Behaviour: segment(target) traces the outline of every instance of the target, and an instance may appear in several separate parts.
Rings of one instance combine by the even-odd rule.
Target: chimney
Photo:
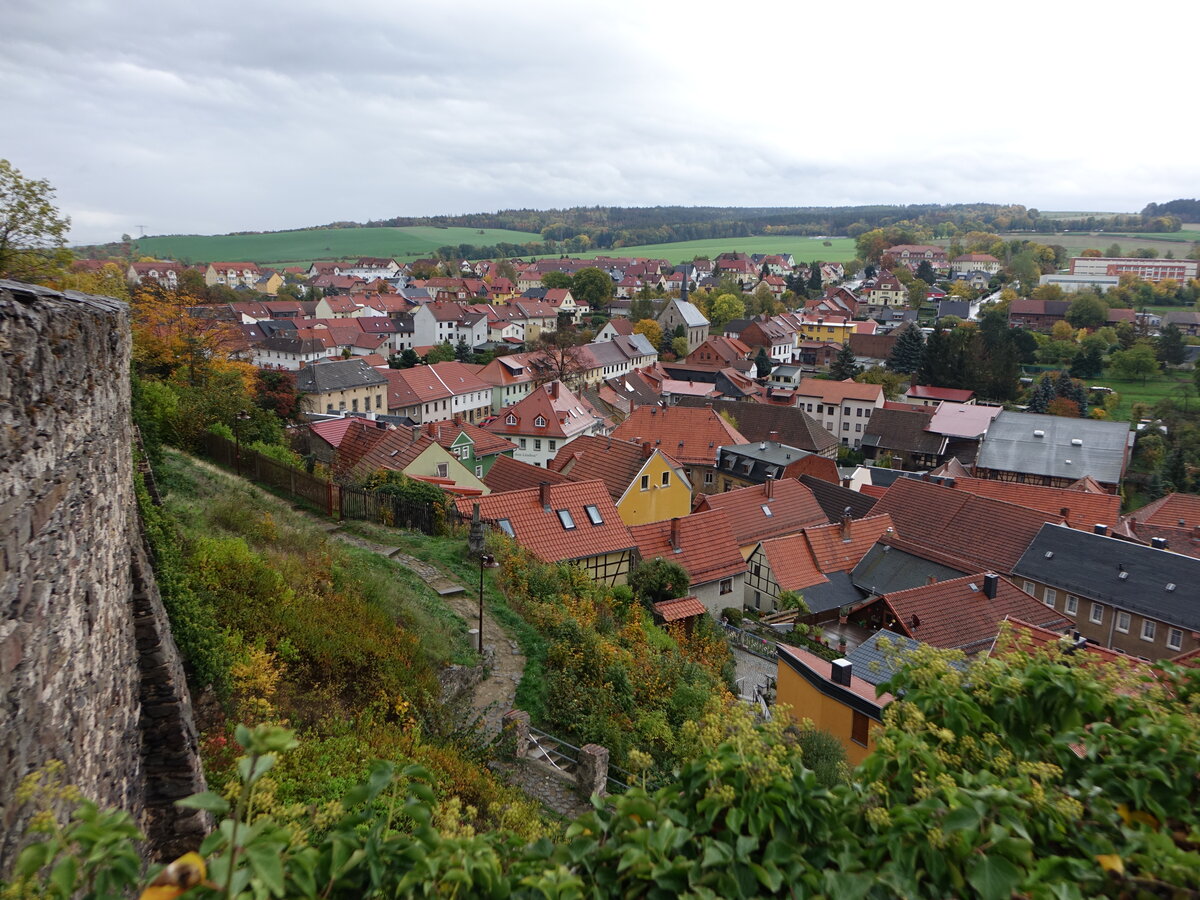
[[[773,498],[774,480],[769,478],[764,482],[765,498],[769,501]]]
[[[644,458],[648,458],[652,455],[653,451],[653,445],[648,441],[643,442],[642,446]]]
[[[411,430],[412,432],[412,441],[415,442],[420,439],[422,429],[420,425],[414,425]]]
[[[833,661],[831,675],[834,683],[842,686],[851,687],[852,671],[852,664],[848,659],[842,658]]]
[[[983,591],[986,597],[990,599],[995,599],[997,594],[999,578],[997,574],[992,573],[984,574],[983,585]]]
[[[1102,523],[1096,523],[1094,526],[1094,533],[1098,535],[1108,535],[1108,526]]]
[[[1070,513],[1069,507],[1061,507],[1060,510],[1060,515],[1064,520],[1069,519]]]
[[[929,574],[927,577],[927,585],[933,585],[937,583],[937,577],[933,574]]]
[[[1153,537],[1151,540],[1151,548],[1167,550],[1167,539],[1163,537]]]
[[[553,398],[558,398],[559,394],[559,385],[558,381],[554,381],[549,383],[548,389],[549,395]]]
[[[852,536],[851,531],[852,516],[845,514],[840,518],[840,524],[841,538],[843,542],[849,542]]]
[[[771,442],[778,443],[778,432],[773,430],[768,433],[767,441]]]
[[[540,496],[540,501],[544,511],[549,513],[550,509],[550,483],[547,481],[542,481],[539,486]]]
[[[674,517],[671,519],[670,536],[670,546],[675,550],[681,549],[679,537],[679,517]]]

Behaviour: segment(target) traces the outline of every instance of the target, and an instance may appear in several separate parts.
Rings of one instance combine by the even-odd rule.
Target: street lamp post
[[[484,589],[484,568],[495,568],[497,564],[493,556],[486,554],[481,554],[480,561],[479,595],[478,618],[478,651],[481,656],[483,653],[483,631],[484,597],[483,593]]]

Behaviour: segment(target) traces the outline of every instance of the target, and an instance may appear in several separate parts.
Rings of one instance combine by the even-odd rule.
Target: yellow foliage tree
[[[653,347],[658,348],[661,342],[663,335],[661,326],[654,319],[641,319],[633,325],[633,332],[644,335]]]

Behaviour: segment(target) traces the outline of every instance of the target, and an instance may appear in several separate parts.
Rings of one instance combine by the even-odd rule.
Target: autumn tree
[[[1144,384],[1150,375],[1155,374],[1159,371],[1159,364],[1154,346],[1147,340],[1137,340],[1130,349],[1118,351],[1111,354],[1109,361],[1114,373],[1123,380],[1133,380],[1139,378]]]
[[[1076,328],[1096,328],[1104,324],[1108,316],[1108,307],[1096,294],[1084,293],[1076,297],[1069,306],[1066,315],[1066,321]]]
[[[541,280],[543,287],[549,289],[570,289],[572,286],[572,279],[570,275],[564,272],[556,271],[550,271],[543,273]]]
[[[577,387],[587,367],[583,349],[577,342],[577,337],[573,332],[560,331],[542,332],[537,340],[537,354],[532,361],[534,373],[533,382],[537,386],[558,380],[571,389]]]
[[[594,267],[582,268],[572,277],[570,285],[571,292],[577,303],[585,304],[594,309],[607,307],[614,294],[614,286],[611,277],[601,269]]]
[[[738,296],[731,293],[725,293],[716,297],[711,306],[709,317],[713,331],[720,333],[727,323],[735,319],[743,318],[746,314],[745,302]]]
[[[663,336],[663,332],[661,327],[655,319],[651,318],[645,318],[635,322],[633,326],[633,332],[644,335],[652,346],[658,347],[662,341]]]
[[[66,236],[70,226],[70,217],[61,216],[53,202],[55,190],[46,179],[28,179],[6,159],[0,159],[0,277],[31,282],[41,282],[65,269],[71,257],[66,247]]]
[[[628,578],[629,585],[635,597],[648,608],[652,608],[655,603],[686,596],[690,585],[690,579],[686,570],[677,562],[658,557],[638,564]]]

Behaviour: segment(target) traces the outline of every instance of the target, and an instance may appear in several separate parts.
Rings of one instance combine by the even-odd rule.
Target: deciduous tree
[[[662,341],[663,335],[663,330],[656,320],[652,318],[645,318],[635,322],[633,329],[634,333],[638,333],[644,335],[653,347],[658,347]]]
[[[577,303],[585,304],[594,309],[607,307],[614,294],[614,287],[612,279],[607,273],[596,267],[587,267],[579,270],[571,279],[571,292]]]
[[[31,282],[39,282],[63,271],[70,260],[70,253],[66,249],[66,236],[70,226],[70,217],[61,216],[53,202],[55,191],[46,179],[28,179],[6,159],[0,159],[0,277]]]

